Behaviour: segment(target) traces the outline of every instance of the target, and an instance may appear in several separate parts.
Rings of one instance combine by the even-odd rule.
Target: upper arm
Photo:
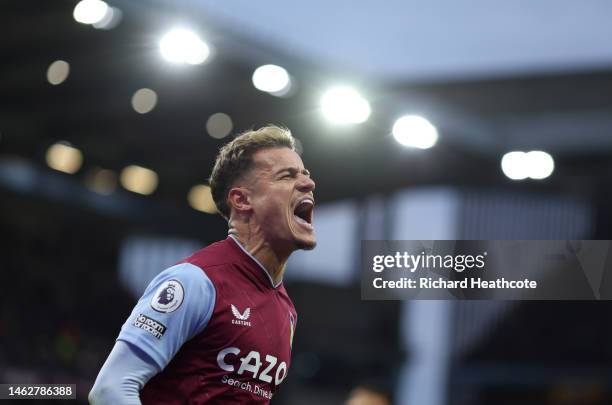
[[[182,263],[168,269],[159,274],[149,285],[127,320],[124,324],[117,339],[127,342],[136,347],[150,357],[161,370],[165,367],[184,343],[203,330],[212,315],[216,298],[215,288],[210,280],[200,268],[189,263]]]

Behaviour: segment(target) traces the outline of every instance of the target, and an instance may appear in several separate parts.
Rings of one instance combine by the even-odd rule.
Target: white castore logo
[[[251,322],[249,321],[248,320],[251,314],[251,308],[246,308],[242,314],[235,305],[231,304],[231,310],[235,318],[236,319],[232,319],[232,324],[236,325],[251,326]]]

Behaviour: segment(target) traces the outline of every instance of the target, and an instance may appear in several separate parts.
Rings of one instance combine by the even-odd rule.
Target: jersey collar
[[[258,266],[265,275],[267,278],[270,284],[273,288],[278,288],[282,283],[282,279],[276,284],[274,284],[273,280],[270,275],[269,273],[263,265],[249,252],[248,252],[236,237],[232,235],[229,235],[229,239],[230,237],[242,251]]]

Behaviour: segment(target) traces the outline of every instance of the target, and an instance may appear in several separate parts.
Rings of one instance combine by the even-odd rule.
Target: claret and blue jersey
[[[267,272],[259,262],[243,248],[237,240],[231,236],[199,251],[183,261],[159,274],[150,284],[122,328],[118,338],[139,349],[162,370],[148,382],[141,391],[142,403],[195,404],[268,403],[287,375],[290,366],[291,346],[297,320],[295,309],[282,283],[275,285]]]

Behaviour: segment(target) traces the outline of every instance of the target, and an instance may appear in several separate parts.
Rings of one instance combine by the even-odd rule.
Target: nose
[[[297,187],[299,191],[304,192],[313,192],[316,186],[314,180],[309,176],[301,174],[299,178],[297,183]]]

